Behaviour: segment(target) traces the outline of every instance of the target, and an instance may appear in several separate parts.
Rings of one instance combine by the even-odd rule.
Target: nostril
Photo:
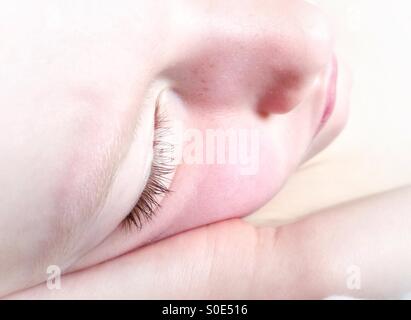
[[[334,46],[333,31],[329,19],[317,6],[307,3],[297,2],[292,9],[294,16],[290,25],[290,29],[284,27],[284,42],[279,41],[280,37],[274,37],[270,43],[273,49],[272,52],[277,52],[277,55],[271,60],[272,68],[266,68],[265,71],[272,74],[262,92],[260,91],[258,102],[258,110],[264,113],[269,113],[282,114],[290,112],[303,101],[318,78],[328,67],[334,56]]]
[[[263,91],[260,92],[258,103],[258,110],[263,113],[269,113],[282,114],[290,112],[302,102],[312,87],[316,80],[328,67],[334,56],[332,28],[328,19],[319,8],[311,4],[306,3],[305,5],[299,6],[295,10],[294,32],[289,34],[289,41],[282,47],[286,49],[283,54],[279,67],[274,68],[275,73],[269,82],[267,81]]]
[[[289,72],[275,77],[276,81],[271,82],[269,87],[266,87],[258,99],[257,107],[259,112],[267,114],[269,113],[278,114],[284,114],[290,112],[302,102],[310,90],[317,75],[305,74],[300,74]]]

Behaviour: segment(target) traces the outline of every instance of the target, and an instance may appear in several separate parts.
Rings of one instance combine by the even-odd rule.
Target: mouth
[[[336,97],[338,73],[338,63],[335,55],[331,63],[328,83],[328,87],[326,93],[327,95],[324,110],[320,121],[319,126],[316,132],[316,135],[322,130],[327,123],[331,116],[334,110],[336,102]]]

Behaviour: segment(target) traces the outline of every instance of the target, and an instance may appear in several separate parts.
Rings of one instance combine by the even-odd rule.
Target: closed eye
[[[126,228],[135,227],[140,230],[145,222],[152,220],[160,206],[160,199],[170,192],[169,186],[170,184],[170,175],[175,171],[175,166],[173,163],[174,145],[165,139],[170,133],[170,128],[167,124],[168,122],[165,113],[160,114],[157,106],[155,114],[153,149],[153,159],[150,174],[145,187],[138,201],[123,222],[123,224]]]

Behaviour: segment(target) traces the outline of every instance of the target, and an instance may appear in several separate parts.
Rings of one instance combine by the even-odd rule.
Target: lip
[[[337,87],[338,71],[338,63],[336,57],[334,56],[331,63],[328,84],[326,101],[323,113],[317,130],[316,135],[324,128],[334,111],[336,102]]]

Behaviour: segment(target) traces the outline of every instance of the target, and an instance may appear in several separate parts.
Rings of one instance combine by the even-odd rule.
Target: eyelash
[[[171,163],[173,159],[172,154],[173,154],[174,146],[169,142],[165,141],[165,139],[170,133],[170,127],[167,126],[167,119],[165,115],[159,113],[157,108],[156,110],[154,130],[153,155],[153,161],[150,174],[145,188],[136,204],[124,221],[124,224],[127,228],[134,227],[141,230],[143,223],[151,220],[155,215],[157,211],[161,206],[158,201],[158,198],[167,194],[172,191],[167,186],[170,182],[169,175],[173,172],[174,167]]]

